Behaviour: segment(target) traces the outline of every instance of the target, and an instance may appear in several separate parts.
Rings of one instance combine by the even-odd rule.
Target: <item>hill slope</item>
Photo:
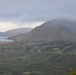
[[[37,27],[27,34],[23,34],[15,37],[12,37],[17,40],[20,40],[25,41],[23,40],[27,41],[28,39],[28,41],[39,40],[49,40],[53,41],[64,40],[68,40],[75,41],[76,39],[76,35],[74,31],[71,31],[73,30],[68,27],[71,26],[69,27],[73,26],[71,25],[76,26],[75,22],[76,24],[76,22],[71,21],[67,20],[63,20],[55,19],[56,20],[49,21],[43,24],[38,27]]]
[[[76,21],[69,20],[65,19],[53,19],[55,20],[48,21],[41,25],[41,27],[52,27],[59,26],[63,26],[69,29],[72,33],[76,33]]]
[[[19,28],[15,29],[9,30],[3,33],[0,34],[3,36],[5,36],[10,37],[18,35],[23,33],[27,33],[31,31],[33,29],[31,28]]]

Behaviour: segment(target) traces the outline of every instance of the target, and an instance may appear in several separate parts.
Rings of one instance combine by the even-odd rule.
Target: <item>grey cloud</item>
[[[69,18],[73,18],[76,19],[76,7],[75,9],[76,5],[76,0],[0,0],[0,18],[1,22],[2,20],[6,21],[21,22],[27,22],[34,21],[32,22],[37,21],[45,21],[50,20],[54,18],[65,17]]]

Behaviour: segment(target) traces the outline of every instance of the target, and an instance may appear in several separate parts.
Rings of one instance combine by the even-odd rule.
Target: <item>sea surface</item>
[[[9,37],[0,36],[0,41],[3,42],[7,41],[8,42],[12,42],[13,40],[7,38]]]

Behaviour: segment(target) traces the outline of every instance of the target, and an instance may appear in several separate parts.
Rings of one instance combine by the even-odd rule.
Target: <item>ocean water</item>
[[[8,39],[7,38],[9,37],[0,36],[0,41],[4,42],[5,41],[12,42],[14,40]]]

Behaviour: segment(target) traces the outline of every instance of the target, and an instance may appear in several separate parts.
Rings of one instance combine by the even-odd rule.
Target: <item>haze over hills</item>
[[[60,19],[54,19],[50,21],[48,21],[41,25],[41,27],[47,27],[45,28],[50,27],[51,28],[52,27],[59,26],[63,26],[69,29],[71,32],[76,33],[76,21],[73,21],[73,20],[58,18]]]
[[[27,33],[31,31],[33,29],[31,28],[19,28],[15,29],[9,30],[5,32],[0,32],[0,36],[5,36],[9,37],[16,36],[20,34]]]
[[[3,35],[3,32],[0,32],[0,35]]]
[[[63,19],[53,19],[55,20],[48,21],[41,25],[37,27],[30,32],[26,34],[24,34],[17,36],[11,38],[18,40],[23,40],[21,41],[25,40],[26,42],[26,40],[30,41],[37,40],[48,40],[55,41],[62,40],[66,40],[75,41],[76,39],[76,33],[75,35],[76,31],[76,22],[74,21]]]

